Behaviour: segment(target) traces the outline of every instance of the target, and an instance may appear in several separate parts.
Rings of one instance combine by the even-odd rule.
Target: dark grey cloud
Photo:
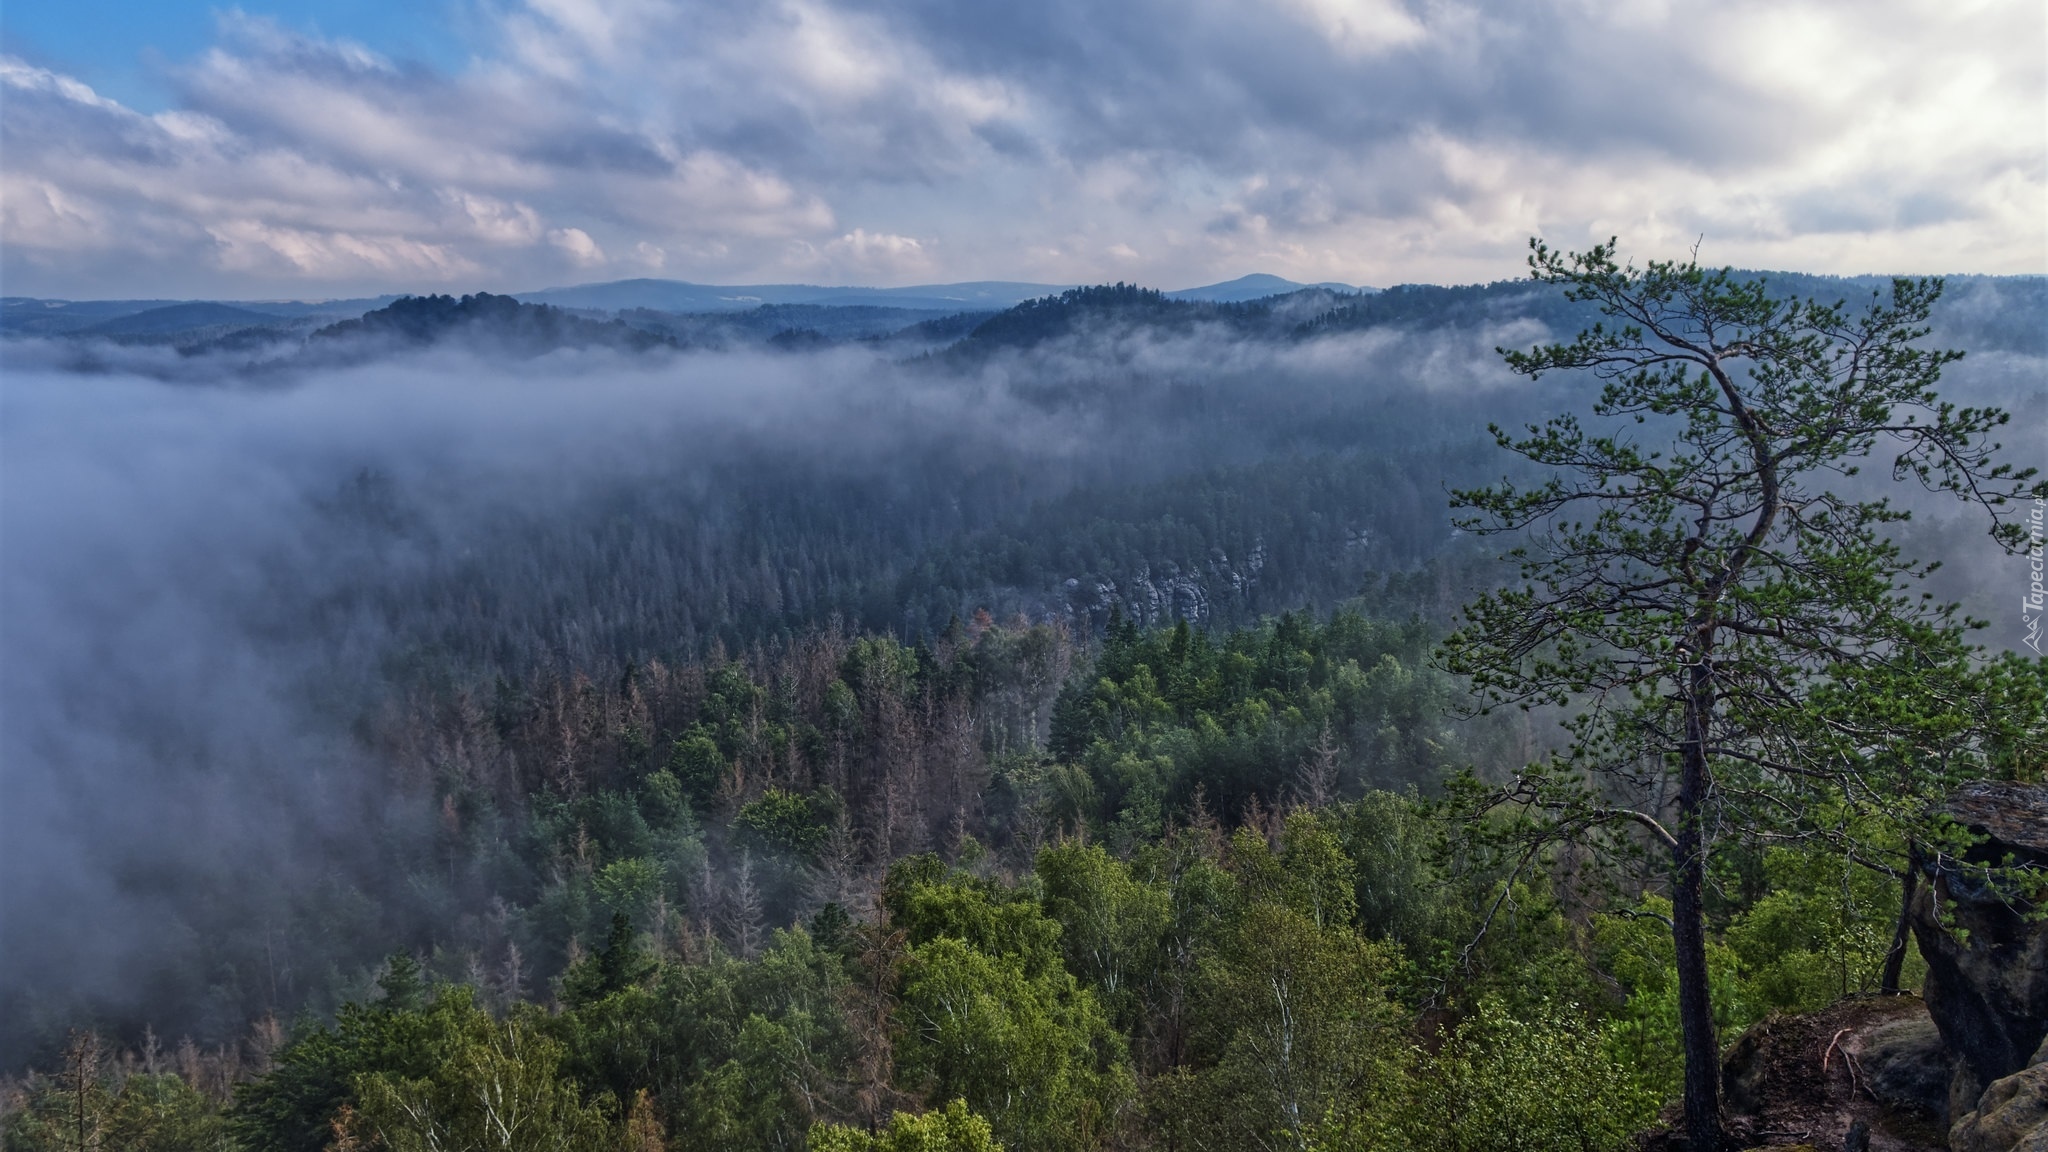
[[[1660,28],[1628,27],[1608,6],[1551,4],[1452,5],[1387,3],[1268,5],[1147,1],[1110,5],[1068,2],[995,11],[922,1],[866,0],[862,8],[928,46],[939,64],[971,74],[1000,76],[1028,87],[1063,120],[1076,153],[1136,148],[1190,154],[1206,160],[1270,162],[1299,136],[1329,147],[1370,145],[1427,129],[1463,136],[1543,139],[1579,151],[1663,151],[1690,159],[1716,159],[1739,147],[1747,156],[1781,142],[1757,131],[1760,114],[1801,116],[1803,110],[1727,82],[1676,16]],[[1361,29],[1352,35],[1331,32],[1348,8]]]

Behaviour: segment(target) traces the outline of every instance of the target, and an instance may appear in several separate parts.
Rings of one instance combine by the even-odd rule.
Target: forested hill
[[[970,360],[1003,348],[1018,348],[1074,336],[1089,329],[1117,326],[1150,330],[1162,336],[1187,333],[1196,326],[1209,323],[1237,336],[1271,338],[1285,335],[1303,321],[1353,297],[1317,287],[1247,302],[1218,302],[1178,299],[1149,288],[1120,284],[1080,288],[1022,303],[983,321],[948,351],[953,360]]]
[[[1138,286],[1121,284],[1082,288],[1026,302],[986,319],[947,352],[971,360],[1002,348],[1020,348],[1071,337],[1086,330],[1119,329],[1165,336],[1207,325],[1238,337],[1297,341],[1374,329],[1437,330],[1494,327],[1528,321],[1560,333],[1598,321],[1597,309],[1570,301],[1557,289],[1520,280],[1466,286],[1400,285],[1375,293],[1342,293],[1316,287],[1246,302],[1218,303],[1178,298]],[[2038,355],[2048,352],[2048,328],[2037,321],[2048,312],[2048,277],[1963,277],[1948,278],[1944,304],[1937,315],[1934,338],[1970,350]],[[1774,291],[1860,307],[1876,294],[1890,291],[1890,276],[1833,277],[1799,273],[1751,272],[1742,277],[1762,281]]]
[[[560,347],[602,347],[638,351],[675,344],[672,340],[612,320],[602,322],[571,314],[551,305],[525,304],[511,297],[480,293],[459,298],[443,295],[405,296],[382,308],[315,330],[309,339],[309,349],[315,353],[366,355],[394,348],[417,348],[460,341],[474,349],[516,355],[534,355]]]

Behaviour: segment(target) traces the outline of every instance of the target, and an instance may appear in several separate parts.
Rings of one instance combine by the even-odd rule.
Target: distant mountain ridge
[[[713,286],[658,280],[619,281],[513,296],[415,296],[316,302],[82,301],[0,297],[0,336],[166,348],[183,357],[244,354],[271,368],[311,351],[312,361],[370,353],[455,339],[524,356],[557,347],[609,346],[623,350],[765,348],[783,351],[860,341],[891,357],[941,356],[961,363],[1104,326],[1143,327],[1165,333],[1212,324],[1250,339],[1301,339],[1383,327],[1435,329],[1533,319],[1560,331],[1593,322],[1591,310],[1527,280],[1461,286],[1399,285],[1381,291],[1338,284],[1303,285],[1271,275],[1255,274],[1222,283],[1167,292],[1126,284],[1067,289],[1022,282],[980,282],[881,289],[797,285]],[[2048,354],[2048,277],[1951,275],[1933,338],[1974,350]],[[1747,272],[1792,295],[1851,299],[1888,288],[1889,277]]]
[[[694,313],[742,311],[765,305],[803,305],[841,307],[868,305],[937,312],[1001,311],[1035,299],[1050,297],[1081,285],[991,281],[884,288],[793,284],[745,285],[708,285],[678,280],[634,279],[512,293],[523,302],[552,304],[560,307],[614,311],[632,309]],[[1315,287],[1351,294],[1373,291],[1338,283],[1304,284],[1267,274],[1253,274],[1230,281],[1163,293],[1167,298],[1203,302],[1243,302]]]
[[[248,326],[272,323],[279,319],[275,315],[220,303],[197,301],[152,308],[98,322],[79,330],[80,335],[109,336],[140,336],[160,334],[213,326]]]
[[[942,314],[1003,311],[1030,300],[1046,298],[1082,285],[1000,281],[983,281],[888,288],[794,284],[712,285],[675,280],[641,278],[508,293],[519,301],[585,311],[621,312],[635,310],[705,314],[740,313],[768,305],[827,307],[873,307]],[[203,321],[174,324],[181,316],[197,318],[197,306],[229,308],[260,315],[235,317],[217,313],[220,323],[258,323],[263,320],[350,319],[387,306],[407,293],[315,301],[166,299],[74,300],[27,297],[0,297],[0,334],[13,336],[132,335],[196,326]],[[1377,290],[1336,283],[1304,284],[1260,272],[1225,282],[1165,292],[1167,299],[1235,304],[1315,287],[1352,295]],[[148,322],[113,323],[145,312],[162,314]],[[174,308],[192,308],[190,313],[169,312]]]
[[[745,311],[765,305],[882,306],[936,312],[999,311],[1030,299],[1056,294],[1070,286],[995,281],[885,288],[791,284],[747,285],[705,285],[675,280],[637,279],[512,293],[521,302],[551,304],[559,307],[613,311],[631,309],[692,313]]]
[[[319,301],[228,301],[151,299],[78,301],[27,297],[0,297],[0,333],[8,336],[139,335],[198,327],[210,323],[232,324],[351,318],[391,303],[400,297],[388,295],[378,297]],[[233,318],[217,311],[212,321],[201,318],[207,308],[232,310],[245,315]],[[151,321],[133,319],[151,313]]]

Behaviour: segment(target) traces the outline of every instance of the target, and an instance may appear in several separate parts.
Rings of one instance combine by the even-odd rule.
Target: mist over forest
[[[1098,843],[1123,860],[1171,828],[1278,829],[1305,794],[1326,805],[1434,793],[1461,767],[1496,780],[1563,739],[1554,713],[1464,717],[1465,688],[1432,653],[1471,595],[1510,579],[1502,542],[1455,531],[1448,495],[1512,470],[1487,431],[1590,405],[1598,382],[1564,373],[1533,383],[1510,374],[1497,351],[1568,337],[1598,315],[1537,284],[1346,293],[1321,288],[1246,302],[1181,301],[1121,285],[955,315],[881,306],[772,305],[721,314],[541,307],[500,297],[402,299],[348,318],[195,313],[122,332],[16,331],[0,348],[0,748],[7,798],[0,810],[0,1064],[47,1063],[86,1024],[130,1045],[149,1033],[226,1052],[258,1021],[319,1020],[378,997],[394,953],[417,958],[429,981],[469,982],[491,1003],[596,1001],[576,983],[620,915],[662,955],[757,960],[793,924],[820,940],[874,913],[894,861],[923,852],[988,878],[1027,874],[1048,845]],[[2008,445],[2031,464],[2048,456],[2048,281],[1956,277],[1925,343],[1968,350],[1944,378],[1944,398],[2012,410]],[[1899,490],[1916,515],[1892,535],[1941,567],[1927,587],[1989,623],[1978,643],[2016,649],[2023,570],[1948,498]],[[1120,704],[1142,680],[1184,727],[1178,743],[1127,743]],[[1774,287],[1859,299],[1881,281],[1772,275]],[[1423,969],[1429,931],[1388,912],[1386,934]],[[1053,1146],[1050,1135],[997,1119],[1017,1147]],[[1199,708],[1168,668],[1212,686]]]

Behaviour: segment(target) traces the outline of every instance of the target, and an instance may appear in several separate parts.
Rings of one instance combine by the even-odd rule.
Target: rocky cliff
[[[1947,806],[1948,815],[1980,839],[1958,855],[1936,853],[1923,864],[1924,880],[1911,911],[1913,932],[1929,970],[1922,993],[1948,1047],[1961,1058],[1955,1095],[1959,1113],[1983,1086],[2025,1069],[2048,1032],[2048,937],[2030,891],[1991,870],[2014,866],[2048,868],[2048,787],[1987,782],[1964,789]]]

